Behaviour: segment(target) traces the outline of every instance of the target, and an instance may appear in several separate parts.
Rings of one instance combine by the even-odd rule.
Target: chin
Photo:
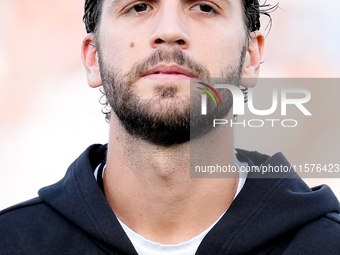
[[[175,115],[181,114],[189,114],[190,108],[190,99],[189,97],[185,98],[180,96],[167,97],[159,96],[154,96],[148,103],[149,107],[149,115],[153,117],[160,118],[166,118],[166,119],[170,118]]]

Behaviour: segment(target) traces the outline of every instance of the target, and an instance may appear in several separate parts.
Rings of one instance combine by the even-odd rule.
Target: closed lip
[[[159,65],[157,66],[152,68],[143,74],[142,73],[142,77],[150,75],[159,74],[165,74],[184,75],[192,78],[196,78],[195,77],[192,72],[191,72],[188,70],[177,65]]]

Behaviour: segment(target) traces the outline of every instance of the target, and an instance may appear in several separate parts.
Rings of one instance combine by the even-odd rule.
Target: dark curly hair
[[[266,0],[263,4],[259,4],[259,0],[242,0],[243,4],[245,25],[248,30],[249,34],[260,29],[261,25],[260,20],[260,15],[262,14],[270,18],[270,12],[274,11],[278,6],[278,4],[272,6],[268,4]],[[102,6],[103,0],[85,0],[84,13],[83,20],[85,24],[87,33],[95,33],[97,28],[99,27],[100,20],[101,16]],[[271,25],[271,18],[270,20],[270,27]]]

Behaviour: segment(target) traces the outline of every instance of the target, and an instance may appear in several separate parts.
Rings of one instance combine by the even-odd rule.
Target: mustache
[[[136,82],[142,75],[155,66],[160,63],[174,63],[189,70],[195,77],[200,78],[209,78],[210,74],[209,70],[205,66],[205,65],[194,60],[182,51],[177,48],[171,51],[162,49],[158,49],[150,54],[149,56],[142,60],[136,63],[129,72],[124,75],[125,79],[132,82]]]

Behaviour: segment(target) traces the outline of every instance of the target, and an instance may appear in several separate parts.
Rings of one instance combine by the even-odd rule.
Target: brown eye
[[[199,4],[199,7],[200,11],[205,12],[209,12],[213,11],[213,8],[208,5],[201,4],[200,6]]]
[[[202,13],[211,14],[215,14],[217,13],[214,8],[210,5],[206,4],[199,4],[195,5],[192,9],[196,11],[198,11]]]
[[[147,10],[148,10],[149,6],[146,4],[141,3],[136,5],[132,8],[137,12],[143,12]]]

